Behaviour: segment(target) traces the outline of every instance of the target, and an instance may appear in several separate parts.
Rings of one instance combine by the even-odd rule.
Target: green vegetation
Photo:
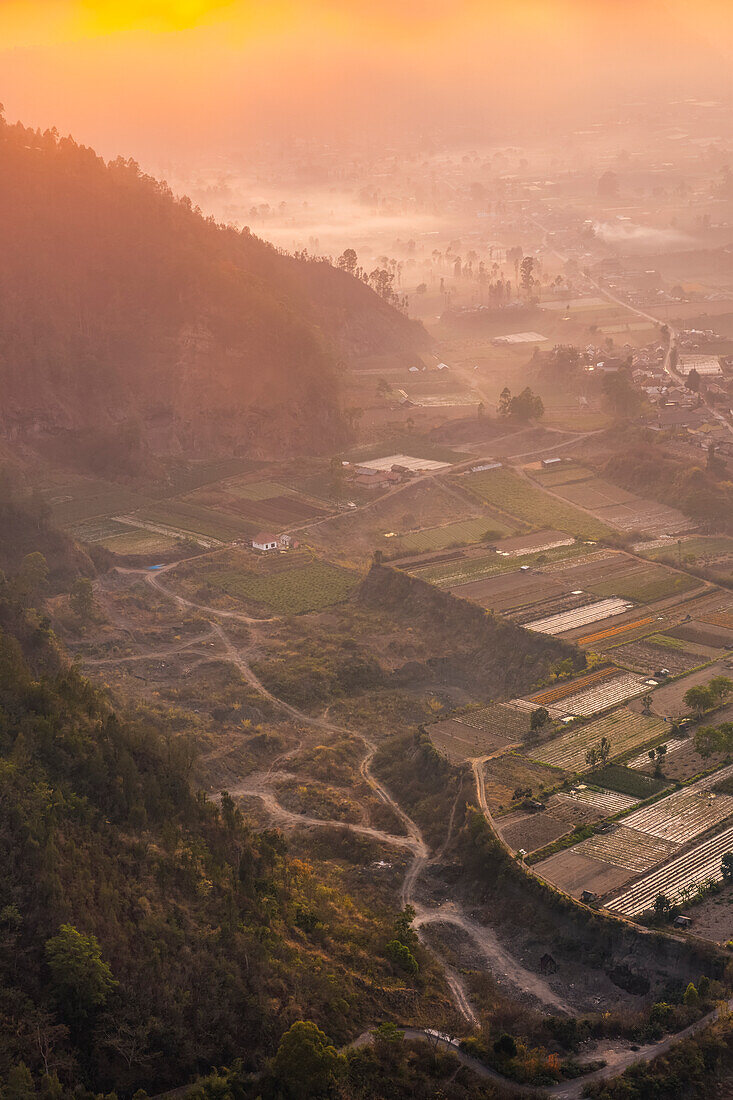
[[[679,639],[662,634],[652,634],[645,638],[646,643],[665,649],[684,651],[686,647],[685,643]]]
[[[589,585],[589,589],[598,597],[616,596],[642,603],[652,603],[669,596],[683,593],[699,586],[699,582],[689,575],[671,572],[659,567],[650,566],[649,568],[612,578],[602,582]]]
[[[695,685],[686,691],[683,698],[686,706],[698,717],[702,717],[706,713],[722,705],[733,690],[733,680],[724,676],[715,676],[705,685]]]
[[[411,532],[389,540],[390,548],[395,544],[403,553],[439,550],[454,546],[486,541],[495,541],[512,533],[510,528],[490,516],[475,519],[459,521],[415,532]]]
[[[225,542],[255,534],[258,529],[256,524],[227,513],[220,512],[190,502],[178,500],[158,502],[135,513],[136,518],[150,523]]]
[[[585,778],[586,783],[608,789],[626,795],[640,799],[645,799],[658,793],[670,784],[663,780],[650,777],[634,769],[617,764],[611,764],[589,774]]]
[[[308,564],[267,574],[263,574],[242,570],[230,570],[212,571],[206,575],[207,583],[236,598],[252,601],[278,614],[295,614],[324,608],[347,599],[360,580],[358,575],[326,562],[314,560]]]
[[[536,528],[546,527],[568,532],[577,537],[594,540],[610,537],[614,533],[608,526],[568,504],[544,493],[528,481],[505,468],[468,475],[461,483],[483,501],[525,521]]]

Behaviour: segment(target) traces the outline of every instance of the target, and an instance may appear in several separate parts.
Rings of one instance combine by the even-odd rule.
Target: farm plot
[[[593,597],[580,593],[563,594],[540,600],[523,607],[507,610],[505,614],[519,625],[525,625],[529,622],[535,620],[540,616],[545,618],[551,615],[561,613],[584,606],[593,601]]]
[[[628,570],[624,575],[597,582],[588,586],[596,596],[617,596],[632,600],[638,603],[650,604],[670,596],[683,594],[701,586],[701,581],[686,574],[673,572],[662,566],[645,566],[638,564],[633,568]]]
[[[519,572],[497,577],[467,583],[450,589],[459,596],[470,599],[484,607],[500,612],[535,604],[549,598],[563,594],[562,586],[540,575]]]
[[[618,670],[613,665],[573,680],[566,681],[561,684],[528,697],[528,701],[536,707],[545,706],[559,702],[568,696],[574,695],[580,691],[605,680],[618,674]]]
[[[624,824],[646,834],[670,841],[678,845],[685,844],[714,826],[721,823],[733,814],[733,795],[718,795],[696,784],[673,793],[653,804],[634,811],[624,819]]]
[[[578,645],[591,647],[600,643],[608,643],[620,638],[623,642],[631,632],[642,634],[648,629],[653,629],[656,621],[655,616],[650,615],[581,636],[577,640]]]
[[[513,740],[521,739],[526,736],[530,728],[528,715],[524,712],[509,704],[503,703],[495,703],[472,709],[461,715],[459,720],[463,724],[484,732],[488,735],[507,735]]]
[[[525,468],[541,486],[553,487],[587,480],[594,475],[591,470],[575,464],[569,461],[566,465],[546,468],[542,467],[536,468],[529,467]]]
[[[510,532],[510,528],[500,521],[489,516],[483,516],[476,519],[459,521],[390,538],[390,549],[394,548],[405,553],[415,553],[439,550],[454,546],[493,540]]]
[[[180,531],[185,535],[190,534],[200,535],[220,541],[227,542],[255,534],[258,528],[257,524],[249,523],[244,520],[188,502],[180,501],[165,501],[137,511],[131,518]]]
[[[528,629],[554,636],[618,615],[622,614],[631,609],[633,605],[627,600],[616,598],[602,600],[527,623]]]
[[[517,516],[532,525],[555,528],[585,539],[598,539],[613,533],[607,525],[580,511],[569,504],[548,495],[525,479],[504,468],[468,475],[463,478],[463,484],[481,500],[511,515]]]
[[[554,492],[561,496],[570,503],[591,510],[599,509],[631,503],[638,499],[632,494],[600,478],[593,477],[583,480],[554,486]]]
[[[206,582],[233,597],[256,603],[271,611],[282,614],[295,614],[324,608],[347,599],[360,579],[359,575],[325,562],[313,561],[305,565],[268,574],[263,574],[245,570],[228,570],[212,571],[206,575]]]
[[[572,716],[589,717],[643,693],[644,689],[644,680],[633,674],[628,673],[567,698],[560,706],[564,716]]]
[[[601,789],[597,790],[581,785],[561,796],[568,799],[579,802],[595,808],[605,816],[615,815],[638,804],[640,799],[609,790]]]
[[[573,545],[574,539],[561,532],[550,530],[543,530],[523,535],[515,536],[504,539],[497,543],[496,549],[499,554],[506,555],[510,557],[521,557],[531,553],[537,554],[560,547]]]
[[[637,874],[641,874],[678,852],[678,846],[673,842],[656,837],[650,836],[624,824],[620,824],[607,833],[593,835],[576,846],[574,850],[579,853]]]
[[[267,480],[253,481],[247,481],[241,478],[228,480],[221,487],[228,493],[238,498],[250,501],[259,501],[290,494],[294,491],[276,482]]]
[[[138,508],[148,503],[146,497],[123,486],[101,480],[89,478],[78,478],[41,491],[44,498],[51,510],[51,516],[55,524],[66,527],[97,517],[112,516]]]
[[[546,812],[527,814],[511,819],[498,819],[498,830],[505,843],[515,852],[521,849],[528,853],[533,853],[572,831],[572,826],[566,821],[561,820]]]
[[[566,777],[566,773],[557,768],[547,766],[514,752],[510,752],[485,762],[484,769],[486,798],[491,813],[511,807],[514,793],[518,788],[531,789],[534,794],[540,794],[543,790],[552,788],[563,782]]]
[[[179,544],[177,538],[142,528],[127,528],[126,530],[115,535],[100,540],[100,544],[117,555],[138,555],[163,554],[174,549]]]
[[[677,641],[676,645],[655,644],[654,635],[649,638],[617,646],[612,649],[614,659],[626,667],[650,676],[656,670],[663,666],[673,674],[683,673],[702,665],[717,656],[720,651],[694,644]]]
[[[566,559],[583,553],[583,547],[572,545],[515,557],[505,556],[496,552],[464,557],[459,561],[424,567],[412,567],[408,571],[441,588],[453,588],[482,578],[496,576],[519,571],[522,565],[536,566],[539,556],[543,559],[543,574],[549,573],[544,563]]]
[[[603,509],[601,514],[605,522],[622,531],[639,531],[651,535],[678,534],[689,530],[693,525],[691,520],[679,511],[651,500],[637,497],[634,503],[621,504]]]
[[[709,771],[713,768],[723,766],[730,758],[726,753],[715,753],[708,757],[702,757],[695,749],[694,740],[679,740],[673,739],[668,742],[667,753],[664,758],[662,766],[664,776],[671,782],[684,782]],[[652,772],[654,767],[645,753],[646,758],[637,767]]]
[[[668,741],[664,742],[665,748],[665,773],[668,768],[670,756],[691,744],[689,741],[677,738],[673,738]],[[626,767],[638,770],[653,766],[647,751],[645,751],[630,758],[626,763]]]
[[[581,844],[565,851],[561,851],[534,865],[534,870],[543,878],[575,898],[579,898],[585,890],[600,896],[624,885],[632,875],[629,871],[594,858],[579,851]]]
[[[517,736],[512,735],[508,729],[502,732],[485,730],[465,723],[455,718],[429,726],[429,732],[432,743],[452,763],[459,763],[470,759],[500,751],[510,745],[521,743],[524,733]],[[524,724],[525,730],[528,724],[525,720]]]
[[[586,776],[587,783],[607,789],[642,800],[657,794],[669,786],[669,782],[643,773],[620,764],[610,764]]]
[[[651,871],[632,885],[629,889],[604,902],[607,909],[629,916],[636,916],[652,908],[657,895],[662,893],[674,903],[684,900],[691,890],[709,881],[719,881],[722,877],[721,866],[722,856],[733,849],[733,825],[672,860]]]
[[[668,728],[662,719],[638,714],[626,708],[622,709],[581,726],[571,727],[559,736],[541,746],[530,750],[533,759],[573,772],[583,771],[586,767],[585,757],[589,749],[598,745],[604,736],[611,743],[611,755],[615,758],[651,742],[662,735]]]

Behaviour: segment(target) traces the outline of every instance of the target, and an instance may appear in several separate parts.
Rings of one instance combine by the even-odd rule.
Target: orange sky
[[[460,126],[473,120],[504,130],[514,119],[557,120],[559,111],[574,114],[596,98],[605,103],[655,91],[662,97],[725,88],[733,50],[733,10],[725,0],[559,0],[333,0],[0,0],[0,71],[7,114],[37,125],[56,125],[110,153],[174,152],[266,135],[285,138],[368,127],[377,134],[392,127]]]

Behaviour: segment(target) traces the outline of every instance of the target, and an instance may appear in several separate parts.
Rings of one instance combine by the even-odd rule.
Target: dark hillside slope
[[[328,448],[344,437],[338,402],[338,362],[358,354],[417,349],[429,342],[425,331],[385,303],[368,287],[326,263],[288,257],[247,232],[219,226],[173,196],[165,185],[141,173],[135,162],[118,160],[107,165],[94,152],[67,139],[9,124],[0,119],[0,435],[64,454],[87,451],[106,433],[133,450],[278,454]]]
[[[580,668],[585,660],[584,655],[574,646],[549,636],[531,632],[474,604],[392,568],[374,565],[360,587],[357,598],[370,605],[389,608],[393,616],[405,615],[416,632],[432,638],[445,638],[445,656],[428,660],[431,671],[482,696],[506,697],[526,692],[547,677],[554,663],[570,657]]]

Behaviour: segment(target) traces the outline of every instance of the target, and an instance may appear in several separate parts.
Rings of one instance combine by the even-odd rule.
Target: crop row
[[[641,619],[614,627],[578,638],[577,641],[578,645],[588,645],[611,638],[634,629],[645,626],[654,621],[655,616],[648,616]]]
[[[558,635],[606,618],[621,614],[630,609],[633,605],[626,600],[615,598],[603,600],[528,623],[526,628],[542,633],[553,635]]]
[[[284,614],[294,614],[326,607],[346,599],[350,594],[358,581],[358,576],[325,562],[315,561],[305,566],[276,573],[263,575],[247,571],[224,571],[207,575],[207,581],[232,596],[254,601],[273,611]]]
[[[648,835],[625,825],[620,825],[608,833],[595,835],[582,842],[574,850],[580,854],[638,874],[644,873],[671,856],[678,850],[678,845],[670,841]]]
[[[721,866],[722,856],[733,849],[733,825],[715,836],[646,875],[616,897],[606,903],[608,909],[630,916],[638,915],[653,907],[656,898],[661,892],[674,903],[683,900],[686,891],[712,880],[717,882],[722,878]]]
[[[565,682],[561,685],[534,695],[530,697],[532,702],[538,706],[544,706],[558,701],[575,694],[591,685],[596,684],[618,674],[618,669],[614,666],[607,667],[574,680]]]

